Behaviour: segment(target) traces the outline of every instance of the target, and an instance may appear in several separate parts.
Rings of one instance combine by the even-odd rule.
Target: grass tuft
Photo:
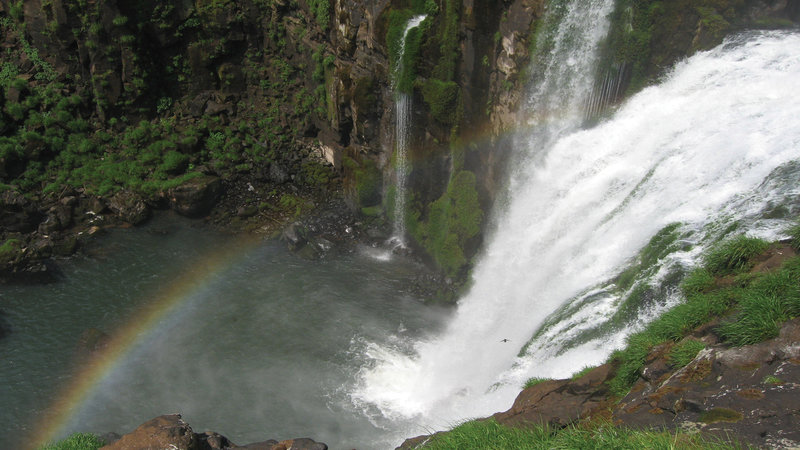
[[[105,445],[105,444],[97,435],[90,433],[76,433],[71,435],[63,440],[54,443],[46,444],[38,450],[96,450]]]
[[[546,378],[532,377],[526,381],[524,385],[524,389],[526,389],[551,380],[550,378]]]
[[[537,449],[637,449],[645,448],[660,450],[679,448],[686,449],[732,449],[738,446],[703,436],[668,432],[641,431],[618,427],[608,424],[590,427],[581,427],[571,426],[560,430],[544,425],[534,425],[524,428],[507,427],[491,419],[463,423],[448,432],[436,435],[420,448],[433,450],[444,449]]]
[[[769,243],[761,239],[741,235],[724,242],[709,253],[706,259],[706,267],[712,274],[719,275],[723,275],[740,272],[749,268],[751,258],[763,252],[769,247]]]
[[[690,363],[697,355],[701,350],[705,349],[705,344],[700,341],[692,339],[687,339],[675,345],[670,352],[668,358],[670,365],[676,368],[683,367]]]

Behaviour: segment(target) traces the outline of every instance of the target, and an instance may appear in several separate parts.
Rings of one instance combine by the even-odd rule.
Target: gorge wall
[[[150,209],[169,207],[199,217],[217,210],[222,222],[256,228],[267,221],[286,222],[341,192],[349,208],[378,228],[393,216],[394,83],[413,97],[406,223],[411,246],[439,269],[444,277],[463,283],[480,244],[493,200],[503,188],[505,165],[536,55],[531,54],[547,3],[543,0],[378,0],[371,2],[352,0],[185,0],[167,5],[151,0],[125,2],[114,0],[1,0],[0,5],[4,51],[1,57],[0,185],[3,207],[0,219],[2,268],[13,271],[22,261],[71,252],[77,244],[70,229],[88,230],[102,213],[133,224],[145,219]],[[689,0],[677,2],[625,0],[618,2],[597,83],[615,77],[616,93],[602,101],[607,105],[642,87],[683,56],[718,44],[724,35],[742,28],[794,26],[800,17],[798,4],[785,0]],[[397,34],[414,13],[429,16],[409,37],[404,58],[407,69],[398,81],[391,78],[397,56]]]

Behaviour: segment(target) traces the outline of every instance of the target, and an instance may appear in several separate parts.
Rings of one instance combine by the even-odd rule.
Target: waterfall
[[[580,129],[594,79],[578,68],[588,61],[602,36],[611,2],[573,2],[559,10],[561,24],[547,40],[548,54],[563,61],[539,62],[544,68],[533,74],[535,86],[530,98],[526,131],[517,142],[517,169],[511,179],[508,206],[495,217],[496,229],[473,272],[474,282],[444,329],[420,340],[389,345],[366,344],[360,350],[373,362],[362,370],[350,398],[373,415],[408,426],[409,435],[449,427],[463,418],[486,416],[509,408],[528,377],[566,377],[587,365],[602,364],[611,351],[622,346],[626,336],[682,298],[672,278],[696,267],[708,244],[731,230],[768,239],[778,239],[789,221],[799,213],[800,139],[800,32],[755,32],[734,36],[712,51],[699,53],[678,64],[658,85],[644,89],[591,129]],[[634,283],[649,286],[662,293],[625,322],[610,325],[627,292],[614,280],[635,263],[638,252],[662,229],[674,229],[678,235],[675,248],[650,271],[641,272]],[[585,48],[588,54],[573,53],[566,48]],[[783,207],[784,215],[764,213]]]
[[[396,177],[394,207],[394,235],[389,241],[396,245],[405,246],[405,217],[407,198],[407,181],[410,169],[407,153],[412,122],[411,117],[413,98],[410,94],[397,90],[397,84],[404,71],[403,60],[408,33],[419,25],[427,16],[419,15],[411,18],[406,24],[400,44],[398,55],[398,61],[394,71],[395,105],[395,157]]]

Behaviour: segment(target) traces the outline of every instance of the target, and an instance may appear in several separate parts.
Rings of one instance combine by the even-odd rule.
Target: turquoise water
[[[371,248],[330,253],[323,261],[306,261],[287,251],[281,242],[260,240],[245,248],[231,263],[203,280],[197,292],[183,297],[176,311],[161,318],[156,326],[138,335],[137,343],[75,408],[60,435],[78,431],[126,433],[156,415],[179,412],[197,432],[213,429],[240,445],[261,440],[310,437],[336,448],[386,448],[400,443],[412,425],[388,421],[350,402],[349,393],[359,373],[368,363],[363,347],[376,343],[399,346],[438,329],[447,311],[423,305],[408,289],[424,268],[408,260],[370,256]],[[94,328],[111,335],[179,279],[190,278],[198,259],[236,244],[235,238],[198,227],[196,223],[173,217],[163,217],[140,229],[113,230],[95,241],[80,255],[60,264],[62,272],[57,281],[49,284],[0,286],[0,307],[12,332],[0,341],[0,400],[0,421],[8,426],[0,438],[0,448],[20,447],[36,430],[37,419],[46,413],[81,368],[81,335]]]

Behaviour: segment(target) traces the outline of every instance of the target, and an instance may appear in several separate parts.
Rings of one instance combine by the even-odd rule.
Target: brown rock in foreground
[[[183,421],[180,414],[172,414],[157,417],[144,423],[130,433],[123,436],[118,440],[101,448],[107,450],[158,450],[162,449],[183,450],[214,450],[237,449],[262,450],[327,450],[327,445],[305,438],[301,438],[281,441],[271,440],[239,446],[233,443],[223,436],[213,432],[195,433],[189,425]]]

